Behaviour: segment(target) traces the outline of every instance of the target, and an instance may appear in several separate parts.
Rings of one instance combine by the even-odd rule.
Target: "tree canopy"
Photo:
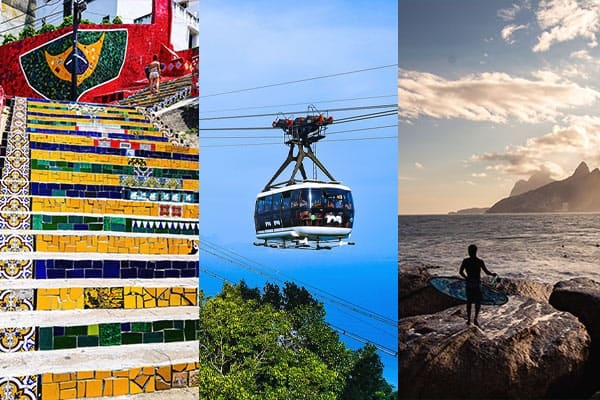
[[[392,394],[392,388],[382,377],[383,366],[374,346],[368,345],[357,351],[349,350],[339,339],[339,335],[324,322],[325,312],[322,304],[314,299],[307,290],[292,283],[286,283],[282,291],[277,285],[267,283],[262,290],[248,287],[243,281],[236,285],[225,284],[219,294],[211,298],[203,298],[200,305],[200,369],[199,383],[200,397],[218,400],[283,400],[287,399],[344,400],[397,399],[397,394]]]

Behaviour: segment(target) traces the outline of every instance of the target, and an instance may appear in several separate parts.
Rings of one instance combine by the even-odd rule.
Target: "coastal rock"
[[[495,288],[510,296],[517,295],[528,297],[541,302],[548,302],[553,289],[553,284],[538,282],[524,279],[504,278],[500,278]]]
[[[401,264],[399,270],[399,314],[400,318],[417,315],[426,314],[431,314],[462,303],[461,301],[454,299],[439,292],[428,284],[428,280],[431,276],[427,271],[427,266],[406,263],[408,264]]]
[[[592,341],[600,345],[600,283],[587,278],[575,278],[570,280],[558,282],[554,287],[553,291],[550,297],[550,304],[559,310],[567,311],[576,316],[586,327],[592,339]]]
[[[456,306],[431,315],[421,315],[401,319],[399,325],[399,343],[400,375],[406,384],[400,386],[399,395],[403,398],[543,398],[579,395],[579,384],[588,355],[590,339],[584,326],[571,314],[555,310],[549,304],[518,296],[512,296],[506,305],[498,307],[483,307],[480,316],[481,329],[465,323],[464,306]]]

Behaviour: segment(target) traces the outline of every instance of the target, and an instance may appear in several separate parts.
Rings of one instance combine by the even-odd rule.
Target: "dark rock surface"
[[[402,398],[527,398],[577,397],[590,345],[590,338],[584,326],[572,314],[558,311],[546,303],[520,296],[511,296],[508,303],[499,307],[483,306],[480,318],[482,329],[465,324],[464,306],[456,306],[434,314],[414,316],[401,319],[399,325],[399,353],[401,383],[399,393]]]
[[[399,314],[400,318],[416,315],[427,314],[431,314],[462,303],[461,301],[452,298],[441,293],[428,284],[428,279],[432,277],[427,271],[427,267],[423,265],[407,264],[401,264],[399,270]]]

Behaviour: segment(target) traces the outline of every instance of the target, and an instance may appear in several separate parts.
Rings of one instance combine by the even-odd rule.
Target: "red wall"
[[[153,6],[154,16],[152,24],[86,25],[79,25],[80,29],[90,29],[123,28],[128,29],[128,39],[124,65],[119,76],[114,80],[92,89],[81,96],[80,101],[90,101],[100,95],[126,89],[141,83],[147,84],[144,68],[152,59],[153,54],[160,54],[161,43],[172,49],[170,41],[171,18],[172,20],[171,0],[153,0]],[[71,26],[62,29],[11,43],[0,47],[0,60],[2,60],[2,67],[0,71],[0,84],[7,96],[40,97],[28,84],[21,70],[18,56],[73,30]],[[170,60],[160,60],[164,62]]]

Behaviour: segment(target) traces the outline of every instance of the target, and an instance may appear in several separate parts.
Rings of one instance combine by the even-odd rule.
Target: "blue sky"
[[[286,157],[288,149],[284,144],[282,130],[236,130],[212,131],[207,129],[221,127],[269,127],[280,111],[294,117],[305,116],[308,104],[321,110],[391,104],[397,104],[397,1],[283,1],[257,1],[200,1],[200,165],[201,243],[229,249],[244,258],[255,270],[249,270],[226,260],[220,249],[215,257],[206,251],[200,253],[201,267],[235,283],[243,278],[249,285],[262,287],[268,275],[294,281],[345,300],[392,319],[397,319],[397,115],[332,125],[327,131],[327,138],[317,144],[317,155],[336,179],[351,187],[356,207],[355,223],[351,239],[357,244],[328,251],[278,250],[252,246],[255,239],[253,216],[255,198]],[[325,301],[329,322],[389,348],[397,348],[396,326],[388,326]],[[387,380],[397,387],[397,359],[382,354]],[[223,281],[201,272],[200,285],[210,295],[219,291]],[[331,111],[334,120],[376,112],[384,109],[361,109],[349,111]],[[241,90],[330,75],[336,76],[254,90]],[[263,117],[213,120],[207,118],[267,113]],[[363,343],[342,337],[354,349]]]
[[[534,173],[543,174],[555,179],[563,179],[570,175],[581,161],[586,161],[590,169],[600,166],[600,119],[597,112],[600,98],[600,49],[597,44],[600,27],[600,3],[593,1],[552,1],[400,0],[399,5],[399,74],[398,79],[399,111],[399,210],[401,214],[443,213],[473,207],[488,207],[509,194],[516,181],[529,178]]]

